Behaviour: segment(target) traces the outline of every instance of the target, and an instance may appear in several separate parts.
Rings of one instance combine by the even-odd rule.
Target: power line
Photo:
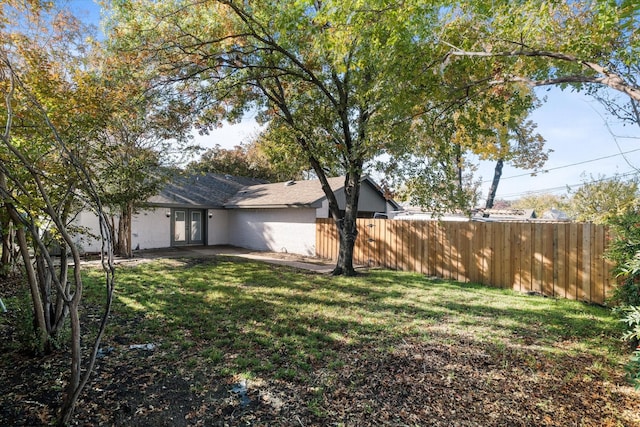
[[[620,152],[616,154],[601,157],[592,159],[570,164],[565,165],[552,168],[545,169],[537,173],[545,173],[550,171],[562,169],[570,167],[584,164],[615,157],[619,156],[623,156],[627,154],[635,152],[640,151],[640,148],[631,150],[624,152]],[[501,182],[503,180],[522,177],[527,176],[532,176],[537,172],[530,173],[525,173],[501,178]],[[481,183],[488,183],[492,182],[492,180],[486,180]]]
[[[546,188],[542,189],[530,190],[522,192],[506,194],[501,194],[500,197],[503,198],[510,198],[520,196],[540,194],[549,193],[560,191],[567,190],[567,188],[577,187],[579,188],[585,185],[595,183],[607,181],[618,178],[623,178],[633,176],[637,176],[640,172],[636,170],[632,171],[629,171],[623,174],[591,181],[574,184],[569,184],[562,186]]]
[[[601,112],[597,110],[591,106],[592,110],[601,117],[609,133],[612,137],[618,149],[624,160],[627,164],[629,166],[638,172],[638,168],[632,164],[622,151],[619,141],[620,137],[616,135],[613,131],[609,122],[601,113]],[[632,102],[632,105],[634,109],[636,114],[636,118],[635,123],[640,124],[637,119],[638,119],[638,112],[636,104]]]

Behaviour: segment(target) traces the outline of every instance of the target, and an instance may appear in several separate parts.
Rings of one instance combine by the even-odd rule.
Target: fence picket
[[[591,251],[593,239],[591,233],[593,226],[589,223],[585,223],[582,228],[583,230],[583,246],[582,255],[583,259],[582,268],[583,273],[582,282],[582,288],[583,300],[590,301],[591,297],[591,269],[592,265],[591,260]]]
[[[556,234],[556,228],[554,223],[551,228],[546,228],[542,227],[540,231],[542,235],[542,271],[543,275],[542,284],[542,292],[544,295],[555,296],[554,289],[554,262],[553,258],[554,254],[554,242]]]
[[[511,234],[511,223],[503,223],[504,226],[502,234],[502,243],[503,257],[501,261],[502,266],[501,285],[502,288],[512,288],[512,263]]]

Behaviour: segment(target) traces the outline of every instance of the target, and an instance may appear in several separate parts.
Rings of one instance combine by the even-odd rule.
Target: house
[[[402,210],[394,213],[390,218],[397,220],[409,220],[432,221],[446,221],[463,222],[470,221],[469,215],[462,212],[456,212],[442,213],[427,211],[419,207],[402,204]]]
[[[425,211],[418,207],[409,206],[405,206],[403,211],[396,213],[392,218],[398,220],[420,220],[433,221],[456,222],[467,222],[471,221],[486,222],[503,222],[507,221],[516,222],[531,221],[535,219],[536,215],[533,209],[476,209],[470,215],[460,211],[456,212],[442,213],[442,214]]]
[[[328,202],[318,180],[292,181],[277,183],[266,183],[254,179],[218,174],[178,176],[158,194],[147,201],[147,207],[133,216],[132,223],[132,247],[137,250],[192,245],[230,245],[252,249],[315,255],[316,218],[329,218]],[[368,217],[397,210],[399,206],[394,201],[386,199],[382,190],[370,177],[364,177],[361,182],[361,192],[359,202],[359,216]],[[344,177],[329,178],[329,183],[342,210],[345,206]],[[84,211],[78,219],[80,224],[96,231],[97,222],[93,214]],[[85,252],[100,251],[95,240],[80,242]]]
[[[508,221],[515,222],[523,222],[535,220],[537,216],[534,209],[518,209],[511,208],[507,209],[481,209],[476,212],[473,218],[474,221],[495,222],[504,222]]]

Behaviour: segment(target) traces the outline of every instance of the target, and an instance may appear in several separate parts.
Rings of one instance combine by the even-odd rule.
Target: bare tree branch
[[[552,85],[568,83],[585,83],[603,85],[615,90],[623,93],[636,101],[640,101],[640,88],[628,81],[618,74],[599,64],[589,61],[580,59],[575,56],[559,52],[555,52],[540,50],[533,50],[520,46],[520,48],[510,51],[490,52],[486,51],[482,52],[465,51],[454,47],[445,58],[445,62],[449,56],[494,58],[499,57],[541,57],[579,64],[587,71],[598,74],[596,76],[582,75],[570,75],[542,80],[536,80],[523,76],[508,76],[502,80],[496,80],[492,82],[495,84],[510,82],[524,82],[534,87],[539,86]]]

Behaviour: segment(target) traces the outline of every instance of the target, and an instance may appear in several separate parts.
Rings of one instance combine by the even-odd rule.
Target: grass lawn
[[[537,426],[640,426],[640,394],[625,382],[624,365],[630,354],[628,346],[619,340],[623,326],[605,309],[571,301],[530,296],[474,285],[428,279],[417,274],[372,269],[355,278],[329,277],[241,259],[219,257],[208,259],[162,260],[119,269],[113,313],[93,380],[82,398],[76,418],[79,425],[166,426],[195,425],[310,425]],[[2,327],[0,375],[9,381],[0,387],[0,408],[0,424],[28,425],[49,420],[65,369],[64,354],[58,355],[60,363],[23,357]],[[88,320],[101,302],[100,271],[89,271],[85,304]],[[51,387],[48,393],[37,393],[24,372],[17,373],[19,364],[32,366],[29,371],[48,380],[36,389]],[[12,318],[0,318],[1,327]]]

